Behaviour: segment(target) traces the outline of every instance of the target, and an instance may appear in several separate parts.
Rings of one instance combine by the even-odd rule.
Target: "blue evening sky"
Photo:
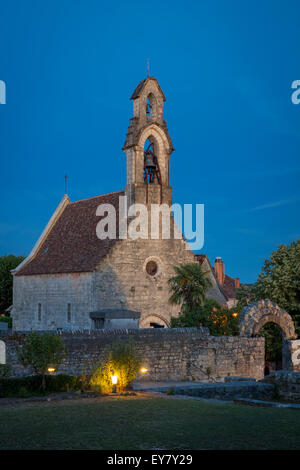
[[[299,218],[300,196],[299,186],[300,166],[300,105],[291,104],[292,82],[300,79],[300,0],[192,1],[123,1],[105,2],[101,0],[0,0],[0,79],[7,83],[7,105],[0,105],[0,154],[1,158],[0,213],[0,254],[28,254],[64,194],[64,173],[69,175],[69,195],[72,201],[125,188],[126,181],[125,154],[121,151],[132,112],[131,94],[139,81],[146,77],[146,58],[150,57],[150,74],[157,78],[166,96],[165,116],[176,151],[172,154],[171,169],[174,203],[205,203],[205,244],[201,252],[208,254],[212,264],[216,256],[222,256],[227,274],[247,282],[254,282],[265,259],[281,243],[287,244],[300,236]]]

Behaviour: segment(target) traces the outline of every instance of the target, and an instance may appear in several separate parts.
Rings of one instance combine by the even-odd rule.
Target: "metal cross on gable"
[[[65,194],[67,194],[67,179],[68,177],[66,173],[64,177],[65,179]]]

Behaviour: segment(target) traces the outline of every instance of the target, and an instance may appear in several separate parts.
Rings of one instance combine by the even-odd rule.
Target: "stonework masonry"
[[[68,354],[58,372],[78,375],[91,373],[94,367],[101,359],[105,346],[118,339],[122,341],[133,339],[143,357],[143,366],[148,368],[147,376],[139,377],[138,380],[142,381],[208,381],[208,375],[218,381],[230,376],[240,376],[261,379],[264,375],[264,338],[229,337],[221,336],[217,337],[209,336],[207,328],[184,328],[182,329],[143,329],[121,330],[106,330],[63,333],[62,337],[67,349]],[[17,355],[18,342],[3,333],[0,338],[6,343],[6,362],[12,366],[12,375],[21,376],[31,373],[30,369],[25,370],[19,363]]]
[[[93,309],[93,291],[94,277],[93,273],[65,273],[63,274],[46,274],[27,276],[16,276],[14,279],[14,329],[19,331],[44,330],[53,330],[57,331],[58,328],[71,329],[91,328],[91,320],[88,315]],[[70,306],[70,321],[68,321],[68,303]],[[38,313],[39,303],[40,305],[40,318]]]
[[[117,242],[95,271],[90,273],[72,273],[50,274],[27,276],[14,276],[14,327],[15,331],[46,330],[56,330],[60,328],[67,330],[89,329],[94,328],[88,313],[105,308],[118,308],[129,309],[142,312],[140,327],[149,327],[151,321],[167,327],[172,316],[176,316],[181,307],[171,305],[168,301],[170,296],[168,279],[175,274],[173,266],[182,263],[194,262],[194,254],[186,247],[186,243],[183,239],[159,240],[128,240]],[[146,265],[149,260],[155,260],[159,269],[154,276],[150,276],[145,269]],[[39,320],[37,304],[41,305],[41,315]],[[68,321],[68,304],[70,304],[70,321]]]

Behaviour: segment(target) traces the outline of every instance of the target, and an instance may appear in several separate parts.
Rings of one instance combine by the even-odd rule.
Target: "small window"
[[[147,97],[146,104],[146,113],[149,117],[151,114],[151,107],[152,109],[151,103],[149,97]]]
[[[72,304],[68,303],[67,308],[67,321],[70,322],[71,322],[71,305]]]
[[[150,276],[154,276],[157,272],[158,270],[158,266],[156,262],[152,260],[148,262],[146,266],[146,271]]]
[[[38,303],[38,319],[39,323],[41,321],[42,311],[42,307],[41,303]]]

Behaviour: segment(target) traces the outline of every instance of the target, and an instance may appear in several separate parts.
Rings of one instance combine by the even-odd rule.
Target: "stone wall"
[[[68,356],[61,366],[58,372],[79,375],[85,373],[90,374],[93,367],[101,358],[105,346],[118,339],[124,340],[133,339],[144,358],[143,364],[149,371],[146,376],[139,377],[139,380],[150,381],[159,381],[172,380],[176,381],[193,380],[208,380],[207,372],[209,368],[214,379],[221,380],[227,376],[240,376],[261,379],[264,374],[264,338],[227,337],[223,336],[217,337],[209,336],[207,328],[183,328],[178,329],[101,330],[99,331],[64,333],[62,337],[68,352]],[[6,344],[7,363],[12,364],[12,373],[17,376],[28,374],[30,370],[25,371],[18,362],[16,350],[18,345],[17,341],[2,334],[2,338]]]
[[[48,330],[55,330],[59,328],[76,330],[81,329],[90,330],[93,326],[89,316],[90,312],[108,308],[128,309],[141,312],[140,327],[150,327],[150,321],[169,327],[171,316],[177,316],[180,306],[169,304],[170,291],[167,280],[175,274],[173,267],[179,264],[194,262],[194,253],[188,249],[185,241],[181,239],[159,240],[127,240],[118,241],[93,273],[73,273],[14,276],[13,325],[15,331]],[[146,272],[146,263],[152,259],[158,264],[158,271],[153,277]],[[71,304],[71,322],[67,321],[68,302]],[[42,304],[41,321],[38,320],[38,303]]]
[[[170,295],[168,283],[168,279],[175,275],[173,266],[183,263],[194,262],[194,254],[186,248],[186,241],[173,239],[167,240],[132,240],[128,239],[115,244],[110,252],[101,263],[95,274],[95,283],[94,287],[96,310],[106,308],[120,308],[133,310],[141,312],[140,327],[145,328],[150,327],[150,322],[154,322],[168,327],[171,316],[177,316],[180,306],[169,304]],[[146,272],[146,265],[151,260],[155,261],[158,267],[157,272],[153,277]]]
[[[278,398],[289,401],[300,401],[300,373],[291,371],[281,370],[273,373],[265,377],[262,382],[266,384],[273,384]]]
[[[300,341],[299,339],[297,340],[287,340],[283,341],[283,369],[284,369],[296,372],[300,372]]]
[[[95,310],[93,300],[93,273],[65,273],[61,274],[14,276],[13,303],[13,327],[15,331],[38,330],[57,330],[57,328],[72,329],[91,328],[91,321],[88,313]],[[71,304],[71,321],[68,321],[68,304]],[[41,303],[41,320],[38,319],[38,304]]]

